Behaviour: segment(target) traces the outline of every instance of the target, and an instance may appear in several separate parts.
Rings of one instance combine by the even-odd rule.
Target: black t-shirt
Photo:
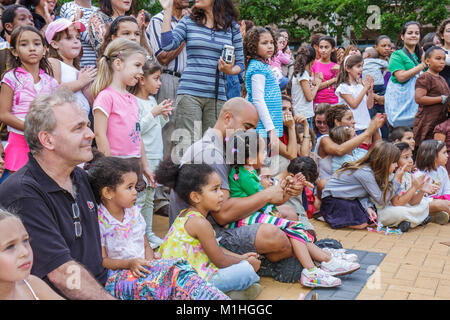
[[[86,173],[81,169],[77,167],[73,170],[71,177],[77,192],[75,201],[70,192],[63,189],[45,173],[30,153],[29,160],[26,165],[8,178],[5,182],[0,185],[0,205],[4,208],[15,213],[20,216],[31,238],[30,244],[33,250],[34,260],[31,273],[43,279],[56,291],[61,294],[48,280],[47,275],[68,261],[74,260],[83,265],[97,280],[102,285],[106,284],[107,277],[107,271],[102,265],[102,255],[97,210],[93,193],[90,187]],[[72,211],[72,204],[76,201],[80,210],[80,218],[82,229],[82,236],[76,240],[74,221]]]

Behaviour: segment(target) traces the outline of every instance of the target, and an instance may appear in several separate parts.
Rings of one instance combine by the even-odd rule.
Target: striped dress
[[[278,227],[289,237],[305,243],[314,241],[314,238],[307,232],[305,227],[302,223],[281,218],[278,218],[274,215],[278,212],[274,204],[267,204],[266,206],[244,219],[239,220],[225,226],[228,229],[240,227],[257,223],[263,223],[272,224]],[[263,190],[256,172],[252,167],[243,166],[239,168],[239,171],[236,175],[236,169],[232,168],[229,175],[230,197],[248,197],[262,190]]]
[[[251,59],[247,68],[245,76],[245,86],[248,93],[248,101],[254,104],[252,82],[252,77],[257,74],[261,74],[265,77],[264,96],[264,100],[278,136],[280,138],[283,134],[283,124],[282,103],[282,99],[280,87],[269,65],[255,59]],[[263,137],[267,137],[267,131],[261,120],[261,114],[256,131]]]
[[[170,51],[178,48],[184,40],[186,44],[187,59],[185,68],[180,79],[177,95],[185,94],[199,97],[215,99],[215,88],[216,70],[223,46],[228,45],[234,46],[235,50],[235,65],[239,65],[244,71],[244,62],[242,38],[239,27],[235,21],[233,27],[226,30],[216,30],[197,24],[187,15],[180,20],[173,31],[165,32],[161,34],[161,46],[163,50]],[[218,100],[226,101],[225,84],[223,74],[219,77]]]

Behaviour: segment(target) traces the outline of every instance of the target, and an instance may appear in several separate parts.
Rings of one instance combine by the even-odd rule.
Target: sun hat
[[[48,43],[52,40],[56,33],[60,32],[67,29],[72,25],[74,25],[76,29],[80,32],[85,32],[86,28],[84,24],[78,21],[73,22],[67,19],[63,18],[59,18],[49,24],[45,32],[45,37]]]

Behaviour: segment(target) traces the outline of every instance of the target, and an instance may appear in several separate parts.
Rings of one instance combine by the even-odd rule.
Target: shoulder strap
[[[413,62],[415,65],[416,67],[419,64],[417,60],[415,60],[409,51],[404,47],[403,46],[402,50]]]

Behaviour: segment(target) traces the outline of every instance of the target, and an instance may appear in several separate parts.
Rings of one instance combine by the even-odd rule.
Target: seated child
[[[430,221],[429,215],[429,204],[432,200],[424,197],[424,192],[434,192],[437,187],[424,182],[425,176],[422,176],[416,179],[410,172],[413,170],[414,164],[412,157],[412,151],[409,145],[404,142],[394,144],[401,152],[395,176],[395,179],[400,183],[401,189],[400,194],[403,195],[407,193],[415,192],[411,199],[403,206],[388,206],[384,208],[378,208],[378,219],[384,226],[397,227],[403,232],[407,232],[411,226],[413,228],[420,225],[424,225]]]
[[[100,230],[103,260],[102,265],[109,270],[105,289],[116,298],[124,300],[190,300],[229,299],[223,293],[202,278],[188,263],[185,259],[155,259],[153,251],[145,235],[146,226],[144,219],[135,204],[137,197],[136,185],[138,178],[137,174],[139,170],[135,162],[123,158],[103,156],[92,162],[88,170],[89,180],[98,205],[98,217]]]
[[[250,252],[243,255],[235,254],[219,246],[212,225],[207,219],[209,211],[219,211],[223,201],[223,193],[221,189],[221,179],[215,170],[207,164],[186,164],[182,165],[174,164],[171,159],[167,158],[158,167],[155,173],[158,182],[173,189],[181,199],[190,204],[189,208],[181,211],[171,226],[160,247],[159,252],[163,258],[185,258],[199,274],[204,279],[230,296],[241,299],[254,299],[261,291],[261,287],[258,283],[259,277],[256,273],[260,266],[257,253]],[[243,291],[240,295],[237,291]]]
[[[447,152],[449,155],[450,151],[450,119],[445,120],[447,121],[441,123],[435,127],[433,132],[435,141],[436,140],[440,141],[445,142],[447,148]],[[450,161],[447,161],[446,168],[448,173],[449,171],[450,173]]]
[[[431,193],[427,193],[426,196],[433,199],[430,204],[430,214],[431,222],[442,224],[446,224],[449,222],[450,204],[450,183],[447,170],[445,168],[448,159],[448,155],[446,145],[444,142],[435,140],[425,140],[420,145],[417,152],[416,167],[417,165],[418,170],[414,175],[416,176],[425,175],[431,179],[430,183],[438,187],[437,191]]]
[[[314,189],[314,184],[318,178],[318,169],[316,164],[312,158],[304,156],[300,156],[292,160],[289,165],[285,174],[293,177],[300,173],[304,176],[306,181],[309,183],[308,185],[311,190]],[[302,194],[296,197],[290,197],[286,203],[294,209],[298,215],[298,219],[305,227],[308,232],[313,235],[315,239],[317,238],[314,229],[313,225],[309,221],[307,214],[308,209],[309,211],[310,204],[308,201],[307,192],[306,190],[307,186],[305,186]]]
[[[414,152],[415,146],[415,142],[414,138],[413,129],[409,127],[395,127],[389,135],[388,141],[393,143],[402,142],[408,143],[412,151]]]
[[[19,217],[0,209],[0,300],[62,300],[63,298],[54,292],[44,281],[37,277],[30,274],[33,263],[33,253],[30,244],[30,238],[24,226]]]
[[[378,51],[374,48],[367,48],[364,52],[363,57],[364,59],[362,75],[363,81],[365,81],[367,75],[371,75],[374,80],[374,85],[373,89],[375,94],[384,96],[386,89],[384,83],[383,69],[388,69],[388,62],[385,60],[379,58]]]
[[[300,283],[304,286],[311,287],[333,287],[341,285],[341,280],[333,276],[351,273],[361,268],[359,264],[345,260],[346,256],[329,253],[314,245],[314,237],[309,233],[301,222],[288,220],[282,218],[276,206],[272,204],[268,204],[248,217],[229,224],[225,228],[234,228],[257,223],[269,223],[277,226],[287,235],[293,248],[294,254],[300,262],[303,267]],[[231,150],[232,168],[229,175],[230,197],[248,197],[263,190],[255,170],[261,167],[266,155],[264,142],[255,131],[236,131],[227,142],[227,151]],[[295,178],[306,186],[305,177],[299,173]],[[321,263],[320,268],[315,267],[313,259]],[[286,185],[286,179],[279,183]]]
[[[357,147],[350,152],[342,156],[332,156],[332,171],[333,173],[340,169],[345,162],[352,162],[358,160],[362,158],[367,154],[367,150]],[[333,142],[340,145],[356,136],[355,130],[348,126],[337,126],[330,130],[329,136]]]

